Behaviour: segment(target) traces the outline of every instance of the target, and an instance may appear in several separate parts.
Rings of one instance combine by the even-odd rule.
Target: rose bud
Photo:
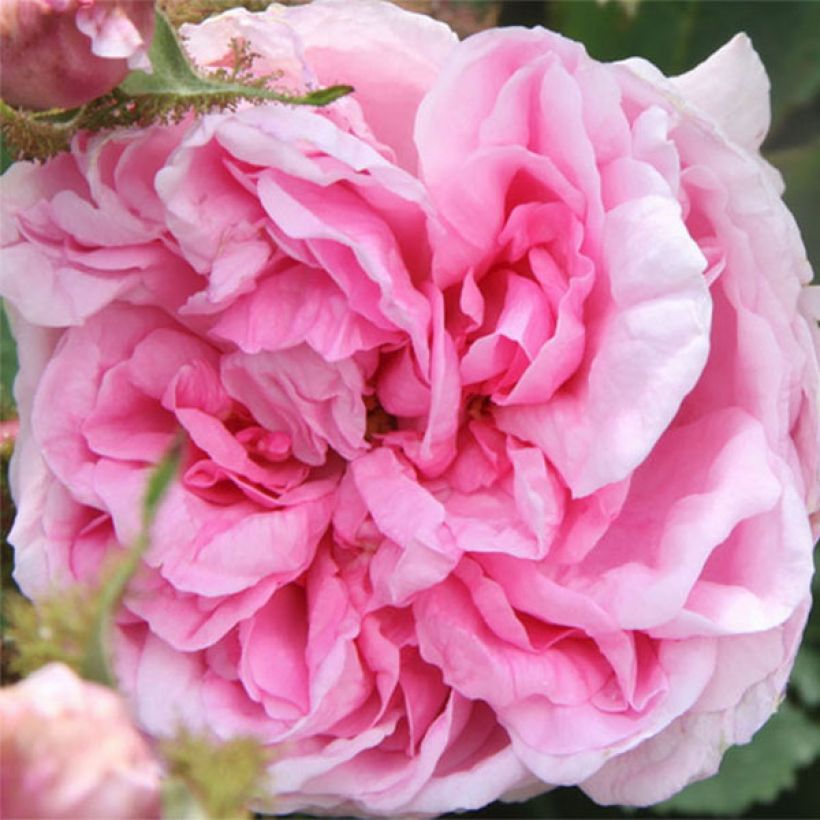
[[[51,663],[16,685],[0,690],[0,756],[2,760],[0,779],[0,816],[8,818],[151,818],[159,816],[159,767],[146,742],[134,727],[119,695],[108,688],[81,680],[67,666]]]
[[[154,30],[154,4],[143,0],[3,0],[0,10],[0,50],[2,54],[2,73],[0,77],[0,95],[7,104],[34,109],[74,108],[108,92],[119,84],[132,68],[151,69],[146,55]]]

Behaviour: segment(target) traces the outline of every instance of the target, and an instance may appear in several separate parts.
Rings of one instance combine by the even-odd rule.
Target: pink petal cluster
[[[808,609],[812,543],[809,513],[818,507],[817,342],[803,297],[810,271],[796,225],[780,199],[780,178],[757,153],[768,122],[768,79],[747,38],[740,35],[691,73],[669,80],[644,61],[598,64],[579,45],[546,30],[492,30],[459,43],[444,25],[373,0],[322,0],[254,15],[238,9],[184,31],[192,56],[204,66],[225,62],[230,38],[242,37],[291,88],[347,81],[357,92],[325,109],[251,107],[173,126],[78,139],[71,153],[42,166],[17,164],[7,174],[0,292],[11,306],[22,362],[16,389],[22,424],[14,462],[16,577],[29,595],[95,574],[104,557],[135,537],[146,476],[181,428],[186,440],[184,465],[160,512],[149,552],[119,619],[118,671],[145,728],[161,736],[184,724],[226,737],[250,733],[275,749],[269,809],[400,815],[477,808],[497,798],[519,799],[555,785],[578,784],[597,801],[647,805],[714,771],[727,745],[746,742],[779,703]]]
[[[145,740],[135,728],[120,696],[108,688],[81,680],[67,666],[51,663],[16,685],[0,690],[0,751],[2,755],[0,802],[3,817],[10,818],[132,818],[141,820],[159,817],[159,793],[160,769]]]
[[[10,105],[36,109],[75,108],[110,91],[120,83],[131,69],[151,70],[147,54],[154,31],[154,3],[150,0],[3,0],[0,10],[0,50],[2,54],[2,71],[0,75],[0,96]]]

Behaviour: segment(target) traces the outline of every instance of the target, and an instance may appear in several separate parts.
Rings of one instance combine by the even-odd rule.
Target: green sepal
[[[162,816],[163,820],[209,820],[209,816],[195,796],[186,782],[182,778],[171,776],[163,779],[161,787],[161,794]]]
[[[160,749],[170,781],[168,801],[176,805],[179,814],[170,814],[174,817],[195,818],[203,816],[211,818],[245,820],[250,817],[249,804],[265,796],[269,791],[265,782],[272,753],[253,737],[238,737],[224,742],[206,735],[194,734],[183,728],[172,738],[161,742]]]

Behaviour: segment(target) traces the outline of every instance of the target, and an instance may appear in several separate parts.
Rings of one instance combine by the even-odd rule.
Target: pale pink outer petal
[[[43,513],[51,487],[55,480],[44,460],[39,446],[32,434],[32,408],[35,392],[41,375],[52,355],[61,335],[60,331],[31,324],[24,320],[12,304],[6,303],[3,308],[7,313],[18,348],[19,371],[15,381],[14,394],[20,421],[20,429],[16,439],[9,470],[10,489],[18,511],[8,539],[18,545],[15,554],[15,579],[25,593],[32,596],[44,595],[55,583],[65,583],[71,579],[67,572],[56,571],[48,564],[48,541],[43,528]]]
[[[3,247],[20,240],[20,233],[15,216],[19,213],[33,207],[45,199],[49,199],[62,190],[86,191],[86,182],[78,171],[74,158],[66,154],[62,154],[55,158],[46,166],[32,162],[15,162],[3,174],[3,195],[0,199],[0,237]]]
[[[631,491],[621,514],[585,561],[579,586],[628,629],[669,629],[670,638],[702,634],[701,627],[690,623],[689,632],[674,623],[702,573],[707,562],[741,526],[774,510],[784,497],[788,506],[784,525],[779,522],[775,531],[790,542],[781,549],[777,535],[769,546],[778,548],[777,559],[764,560],[762,571],[745,566],[742,557],[732,576],[739,582],[741,567],[770,591],[776,585],[777,591],[766,608],[765,621],[756,627],[751,611],[745,625],[746,631],[770,627],[781,621],[803,599],[811,572],[810,536],[805,521],[794,515],[794,506],[776,474],[760,422],[736,408],[720,411],[671,432],[633,477]],[[714,619],[737,623],[726,610]],[[641,542],[635,543],[635,532],[641,532]],[[642,589],[642,595],[636,599],[635,590]]]
[[[729,139],[750,151],[757,151],[770,127],[770,85],[764,66],[747,35],[740,33],[695,68],[672,79],[682,95],[706,117],[718,125]]]
[[[685,642],[667,642],[659,646],[660,662],[669,679],[669,691],[658,703],[636,718],[616,714],[610,715],[588,704],[577,707],[566,706],[542,711],[537,709],[537,704],[523,701],[504,711],[503,720],[512,737],[513,747],[521,760],[545,783],[573,785],[593,775],[613,755],[638,747],[692,707],[704,690],[714,669],[717,645],[715,640],[698,639]],[[556,754],[543,750],[549,747],[552,732],[563,724],[563,734],[571,734],[573,726],[577,726],[577,744],[584,749],[570,754]]]
[[[606,805],[649,805],[664,800],[690,783],[715,774],[725,751],[731,745],[748,743],[756,731],[767,721],[783,699],[783,691],[810,606],[806,600],[785,624],[767,632],[725,639],[719,641],[715,675],[698,701],[689,712],[678,718],[663,730],[634,749],[613,759],[580,785],[596,802]]]
[[[728,266],[713,285],[713,300],[725,296],[723,309],[738,316],[727,320],[730,333],[738,334],[729,354],[737,359],[732,368],[743,387],[734,401],[762,419],[774,450],[784,457],[803,484],[801,489],[811,515],[820,507],[820,453],[818,354],[820,335],[802,297],[813,274],[795,220],[781,199],[783,187],[780,175],[753,150],[728,139],[722,127],[708,118],[683,94],[675,81],[665,78],[653,65],[636,58],[614,65],[626,94],[642,106],[660,98],[678,115],[679,122],[672,135],[687,170],[719,196],[708,215],[715,225]],[[713,355],[704,373],[705,394],[720,393],[727,381],[720,371],[726,351]],[[753,75],[757,59],[741,41],[730,51],[742,53]],[[803,407],[796,422],[792,406],[797,393],[803,396]],[[718,315],[712,320],[716,341],[720,342]],[[787,369],[780,364],[784,360],[791,364]],[[760,382],[751,387],[749,380]]]
[[[144,620],[156,636],[181,653],[190,652],[214,645],[239,623],[252,617],[269,599],[277,584],[277,579],[273,576],[265,578],[254,586],[233,594],[222,596],[199,596],[176,589],[158,573],[152,577],[145,573],[131,583],[125,605],[129,612]]]
[[[340,761],[329,754],[323,762],[332,766],[324,771],[311,771],[315,764],[311,757],[296,758],[281,765],[274,764],[271,771],[275,783],[285,781],[285,787],[277,797],[277,809],[291,811],[307,805],[333,807],[336,814],[345,813],[385,816],[423,816],[447,811],[480,808],[496,795],[518,791],[532,781],[532,777],[505,745],[484,757],[477,755],[458,766],[452,774],[436,775],[435,770],[447,753],[448,747],[464,728],[477,707],[455,693],[428,730],[415,758],[406,763],[385,752],[382,764],[374,766],[374,761],[365,754]],[[364,787],[355,798],[340,804],[333,794],[343,792],[351,779],[362,782]],[[299,796],[289,794],[291,764],[302,775],[298,784]],[[356,747],[352,742],[330,744],[346,751]],[[498,738],[492,738],[494,747]],[[301,762],[303,771],[297,768]]]
[[[75,269],[69,277],[63,277],[61,269],[34,245],[22,244],[4,250],[2,272],[0,276],[0,291],[6,299],[17,305],[31,323],[43,326],[60,326],[77,325],[125,292],[137,282],[134,276],[119,278],[98,276]],[[41,298],[44,293],[50,294],[50,300]]]

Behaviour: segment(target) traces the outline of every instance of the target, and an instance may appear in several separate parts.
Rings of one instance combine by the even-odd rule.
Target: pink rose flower
[[[2,753],[0,807],[5,818],[159,818],[159,766],[144,739],[135,728],[120,696],[108,688],[81,680],[67,666],[51,663],[17,684],[0,690],[0,749]]]
[[[0,76],[0,95],[7,104],[35,109],[74,108],[110,91],[120,83],[131,69],[151,70],[147,55],[154,29],[154,5],[152,0],[4,0],[0,9],[0,46],[3,56],[3,70]]]
[[[175,126],[77,139],[72,152],[43,166],[18,164],[7,172],[0,293],[9,301],[22,361],[16,391],[22,424],[14,461],[16,577],[28,595],[95,574],[104,556],[134,538],[146,475],[181,428],[188,442],[181,476],[162,505],[150,551],[120,613],[118,671],[145,728],[161,736],[181,723],[226,737],[250,733],[276,749],[268,808],[390,815],[441,813],[576,783],[600,802],[648,804],[714,772],[726,746],[747,741],[779,703],[808,609],[812,543],[808,513],[818,508],[817,342],[802,294],[810,273],[797,229],[780,198],[780,179],[757,153],[768,123],[767,78],[746,37],[738,37],[689,74],[669,80],[643,61],[597,64],[577,44],[544,30],[489,31],[459,44],[445,26],[376,1],[323,0],[255,15],[238,9],[183,32],[202,66],[222,63],[232,37],[242,37],[290,87],[348,81],[357,92],[325,109],[250,107]]]

